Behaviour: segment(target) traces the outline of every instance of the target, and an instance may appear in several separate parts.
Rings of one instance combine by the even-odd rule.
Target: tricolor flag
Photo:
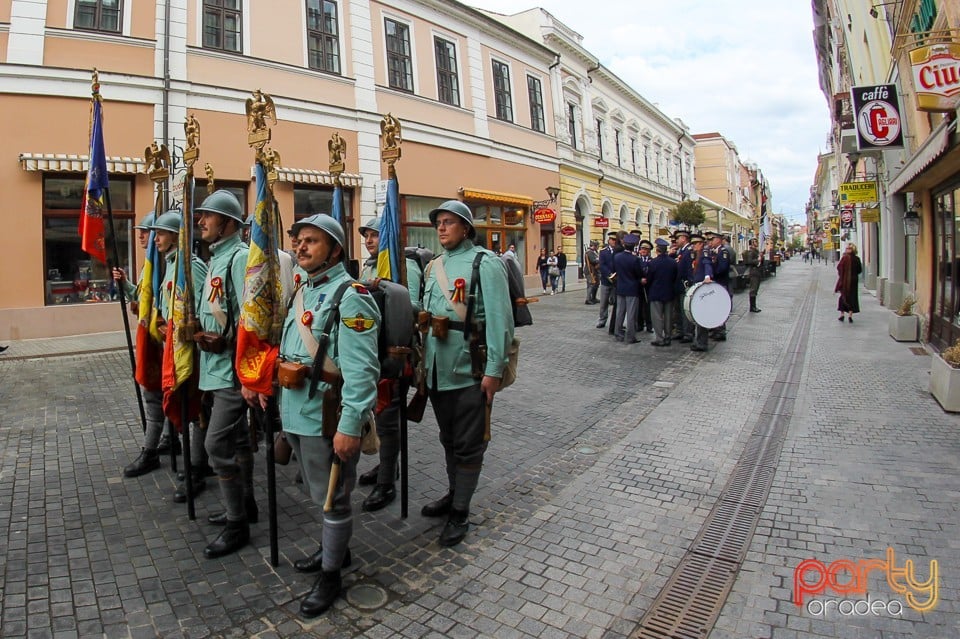
[[[105,244],[105,226],[103,216],[103,210],[105,206],[105,192],[109,185],[103,139],[101,103],[98,96],[93,99],[90,129],[90,148],[87,178],[79,224],[82,250],[104,264],[107,262]]]
[[[163,360],[163,412],[178,429],[182,429],[182,395],[179,391],[186,381],[188,392],[188,420],[196,419],[199,414],[199,392],[197,386],[198,371],[195,363],[193,341],[186,339],[188,332],[182,329],[194,319],[195,298],[192,249],[193,241],[193,215],[192,196],[194,185],[192,176],[184,182],[184,209],[181,217],[176,258],[174,264],[175,272],[167,316],[167,329]]]
[[[162,387],[162,347],[163,339],[158,329],[161,275],[158,267],[160,256],[154,240],[154,232],[150,230],[144,263],[138,288],[138,321],[136,340],[136,365],[135,380],[148,391],[159,391]]]
[[[401,267],[404,262],[400,242],[399,191],[398,181],[396,177],[391,177],[387,184],[386,203],[380,219],[379,240],[379,249],[377,265],[377,271],[378,277],[400,283],[404,283]]]
[[[241,384],[250,390],[268,395],[272,393],[273,372],[279,352],[280,330],[286,309],[281,301],[281,286],[279,274],[277,227],[271,194],[268,190],[264,166],[258,161],[256,165],[257,199],[250,234],[250,248],[247,262],[243,296],[237,332],[236,372]]]

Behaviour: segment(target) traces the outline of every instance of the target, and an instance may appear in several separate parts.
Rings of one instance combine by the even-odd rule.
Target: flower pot
[[[894,340],[911,342],[918,341],[919,329],[919,317],[916,315],[908,315],[902,316],[891,312],[889,320],[889,334]]]
[[[960,369],[952,367],[937,354],[933,353],[929,385],[929,391],[945,411],[952,412],[960,412]]]

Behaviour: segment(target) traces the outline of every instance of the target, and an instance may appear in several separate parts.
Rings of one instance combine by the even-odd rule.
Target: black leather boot
[[[192,481],[193,485],[194,497],[195,497],[204,492],[206,488],[206,480],[200,475],[194,475]],[[173,497],[173,501],[176,503],[185,503],[187,499],[186,485],[185,481],[178,484]]]
[[[373,485],[377,483],[380,465],[378,463],[373,469],[361,474],[358,478],[358,484],[362,486],[369,485]]]
[[[427,517],[437,517],[449,513],[452,505],[453,495],[451,491],[438,500],[429,503],[422,508],[421,515]]]
[[[208,545],[204,550],[204,556],[209,559],[216,558],[230,554],[242,548],[249,543],[249,526],[246,521],[242,522],[227,521],[225,527],[215,540]]]
[[[322,559],[323,551],[322,546],[319,546],[316,552],[309,556],[294,562],[294,567],[298,572],[311,573],[322,570]],[[352,557],[349,547],[345,554],[341,565],[341,569],[349,568],[352,564]]]
[[[171,440],[169,433],[165,432],[161,435],[156,452],[159,454],[169,454],[172,445],[176,455],[180,455],[182,451],[182,447],[178,438]]]
[[[142,449],[140,455],[130,464],[125,467],[123,471],[124,476],[128,478],[138,477],[160,467],[160,460],[156,450],[152,450]]]
[[[469,512],[451,509],[448,519],[440,536],[438,541],[441,546],[449,547],[459,544],[465,537],[469,528],[469,524],[468,520]]]
[[[258,508],[254,498],[250,497],[245,502],[245,507],[248,523],[258,523],[259,519],[258,514]],[[212,514],[207,518],[208,524],[221,526],[226,525],[227,521],[226,512],[219,512],[221,513]]]
[[[366,499],[362,502],[362,510],[369,512],[377,511],[389,505],[396,498],[396,490],[393,483],[387,484],[378,484]]]
[[[324,572],[318,577],[311,590],[301,602],[300,612],[303,617],[311,618],[320,615],[330,608],[342,592],[342,584],[340,570]]]

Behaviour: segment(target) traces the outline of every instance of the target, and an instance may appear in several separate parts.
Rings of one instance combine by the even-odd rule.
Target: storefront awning
[[[530,207],[533,202],[532,198],[522,195],[467,188],[461,188],[460,192],[465,200],[494,203]]]
[[[26,171],[57,172],[65,172],[84,173],[88,171],[89,155],[44,154],[20,153],[19,158],[21,168]],[[146,162],[142,158],[130,157],[106,157],[107,171],[114,174],[132,174],[141,173],[145,170]]]
[[[944,120],[931,134],[895,177],[889,183],[888,192],[895,193],[906,190],[911,190],[906,188],[919,178],[929,166],[941,156],[948,145],[951,133],[955,128],[955,121]]]
[[[281,167],[277,169],[279,181],[300,184],[316,184],[334,186],[334,179],[333,175],[326,171],[307,169],[285,167]],[[355,174],[343,173],[340,177],[343,186],[352,187],[358,187],[362,186],[362,176]]]

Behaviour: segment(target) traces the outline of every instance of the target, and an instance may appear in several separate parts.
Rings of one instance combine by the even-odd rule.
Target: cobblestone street
[[[442,521],[420,517],[420,506],[445,491],[442,455],[430,409],[422,424],[410,424],[410,516],[401,520],[399,500],[380,513],[359,513],[366,487],[359,489],[347,587],[378,586],[386,595],[385,605],[369,610],[348,595],[330,613],[308,622],[297,617],[297,605],[313,579],[292,569],[292,561],[316,550],[323,516],[294,481],[295,466],[278,467],[280,566],[269,564],[264,463],[257,457],[257,496],[261,514],[247,549],[218,560],[203,559],[202,548],[216,533],[205,517],[222,509],[215,489],[198,496],[196,521],[171,500],[176,481],[165,457],[163,468],[137,479],[124,479],[120,471],[138,452],[142,439],[127,355],[110,336],[76,337],[69,350],[97,352],[58,355],[55,343],[15,342],[0,360],[0,563],[0,637],[582,637],[607,638],[645,636],[641,622],[708,525],[753,442],[763,415],[776,415],[781,425],[765,481],[729,596],[720,605],[711,638],[836,637],[960,637],[956,580],[960,570],[960,418],[943,412],[927,391],[930,357],[886,336],[888,311],[861,289],[863,311],[852,324],[836,322],[833,265],[808,265],[794,258],[761,286],[760,314],[748,314],[746,295],[737,295],[728,339],[701,355],[679,344],[653,349],[648,342],[625,346],[595,327],[597,306],[584,306],[582,290],[545,298],[533,307],[535,325],[518,331],[522,344],[519,379],[496,399],[492,440],[474,502],[468,539],[453,551],[435,543]],[[808,600],[865,599],[867,595],[809,594],[802,607],[794,604],[794,570],[802,560],[884,559],[893,547],[898,568],[912,559],[917,580],[927,580],[932,559],[940,566],[936,607],[921,614],[875,570],[867,579],[871,600],[903,601],[902,614],[845,615],[836,608],[816,615]],[[361,471],[376,463],[364,457]]]

